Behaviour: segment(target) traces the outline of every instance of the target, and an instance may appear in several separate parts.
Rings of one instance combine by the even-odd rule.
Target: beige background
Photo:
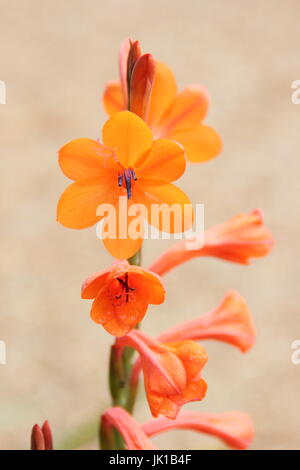
[[[210,88],[212,107],[207,121],[219,130],[226,144],[222,156],[209,163],[190,167],[180,184],[195,202],[205,202],[207,226],[221,222],[238,213],[260,207],[265,211],[266,221],[278,242],[271,256],[244,267],[211,259],[194,260],[166,276],[168,298],[163,306],[151,308],[144,323],[144,330],[154,335],[165,327],[215,307],[229,287],[239,290],[247,299],[258,329],[257,346],[247,355],[220,343],[206,342],[210,358],[204,374],[210,386],[206,401],[186,407],[213,412],[240,409],[250,413],[256,424],[256,438],[251,448],[279,449],[300,448],[300,366],[291,364],[291,342],[300,337],[299,310],[299,135],[300,107],[291,103],[291,82],[300,78],[299,27],[300,3],[296,0],[225,0],[43,0],[0,0],[0,79],[7,83],[7,105],[0,105],[1,177],[1,301],[0,338],[7,343],[7,366],[0,366],[0,448],[5,449],[27,449],[31,425],[48,418],[52,425],[57,446],[68,445],[70,435],[84,422],[84,432],[94,434],[88,422],[96,423],[100,411],[109,405],[106,381],[108,351],[112,338],[89,320],[89,302],[80,299],[80,285],[86,276],[108,265],[111,259],[95,236],[95,229],[80,231],[67,230],[55,222],[56,201],[68,182],[58,169],[56,152],[65,142],[78,137],[98,137],[105,117],[99,100],[106,81],[117,78],[117,55],[120,42],[126,35],[139,39],[145,51],[168,63],[175,73],[181,86],[198,81]],[[154,440],[162,448],[220,448],[219,442],[191,432],[171,432]],[[170,242],[163,241],[145,243],[144,263],[149,264]],[[141,392],[136,415],[141,420],[150,415]]]

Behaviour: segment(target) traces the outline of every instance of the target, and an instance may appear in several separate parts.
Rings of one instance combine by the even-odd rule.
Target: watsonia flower
[[[102,131],[103,145],[92,139],[78,139],[67,144],[59,151],[59,163],[64,174],[75,182],[68,186],[59,200],[57,210],[57,220],[64,226],[75,229],[82,229],[92,226],[102,219],[108,219],[106,210],[101,211],[97,210],[101,204],[109,205],[115,209],[115,231],[111,225],[103,242],[109,252],[118,259],[126,259],[134,255],[139,249],[143,241],[143,225],[132,234],[128,228],[130,217],[130,207],[133,203],[142,205],[143,209],[141,216],[161,230],[163,221],[161,217],[153,218],[151,208],[153,203],[160,205],[164,203],[168,206],[177,205],[184,216],[178,221],[172,212],[169,228],[170,232],[181,232],[191,227],[193,218],[192,209],[186,212],[185,207],[191,207],[188,196],[172,183],[182,175],[185,169],[185,159],[183,147],[173,141],[162,139],[154,140],[150,129],[141,118],[127,110],[116,114],[106,122]],[[127,201],[128,209],[125,213],[125,221],[122,212],[122,200],[121,195]]]
[[[129,346],[137,350],[140,356],[142,369],[144,374],[145,389],[150,409],[154,418],[161,415],[174,419],[182,405],[191,401],[200,401],[205,395],[207,387],[205,382],[201,377],[201,372],[208,359],[206,351],[203,347],[192,341],[179,341],[162,344],[154,340],[144,333],[137,330],[132,330],[129,334],[118,339],[115,346],[120,355],[124,346]],[[132,375],[132,386],[136,386],[134,382],[136,377]]]
[[[170,430],[179,430],[184,429],[206,434],[217,437],[230,447],[236,449],[246,449],[251,444],[254,434],[254,430],[251,418],[247,414],[237,411],[222,413],[180,412],[176,419],[172,420],[162,417],[150,420],[141,425],[126,411],[122,408],[118,407],[114,407],[107,410],[102,416],[102,427],[105,431],[106,436],[112,435],[112,428],[116,429],[123,437],[127,450],[155,450],[156,448],[148,438]]]
[[[108,82],[103,97],[104,106],[108,114],[112,115],[120,110],[129,109],[139,115],[148,123],[156,137],[174,139],[183,145],[187,153],[187,159],[193,162],[201,162],[211,159],[220,153],[222,148],[221,139],[214,129],[204,124],[203,121],[206,117],[209,106],[209,96],[206,88],[197,84],[188,86],[180,92],[177,91],[176,79],[170,69],[163,63],[156,61],[148,54],[142,55],[137,41],[126,39],[121,46],[119,62],[120,70],[120,82]],[[138,70],[143,79],[139,81],[135,78]],[[140,65],[143,60],[145,64],[144,68]],[[141,87],[136,86],[140,81]]]
[[[150,437],[157,435],[168,430],[178,430],[182,429],[200,432],[215,436],[223,440],[229,446],[236,449],[246,449],[252,442],[254,434],[254,428],[251,418],[246,414],[238,411],[234,411],[222,413],[202,413],[193,411],[189,412],[180,411],[175,420],[170,420],[164,417],[160,417],[154,420],[150,420],[143,424],[142,428],[146,435]]]
[[[216,257],[224,260],[242,264],[249,264],[252,257],[253,258],[265,257],[271,250],[274,244],[274,240],[270,231],[264,224],[264,218],[261,210],[254,210],[249,214],[241,214],[236,216],[224,223],[214,227],[205,232],[205,238],[203,247],[201,243],[197,249],[197,240],[183,240],[176,243],[163,253],[148,269],[161,275],[166,273],[175,267],[191,259],[198,257]],[[192,250],[187,247],[193,245]]]
[[[149,304],[160,304],[164,301],[165,295],[165,290],[162,281],[159,276],[144,269],[130,264],[125,260],[114,262],[112,266],[89,277],[82,285],[82,298],[87,299],[95,299],[92,306],[91,313],[91,317],[93,321],[101,325],[111,334],[115,336],[121,336],[126,334],[142,320],[147,310]]]
[[[200,316],[176,325],[161,333],[157,339],[160,342],[166,342],[190,339],[193,340],[199,340],[212,339],[225,342],[237,347],[243,352],[245,352],[252,348],[255,342],[256,334],[255,327],[252,318],[245,300],[237,291],[231,290],[225,296],[218,307]]]

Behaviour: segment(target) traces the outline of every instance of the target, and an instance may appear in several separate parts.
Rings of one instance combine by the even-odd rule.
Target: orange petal
[[[153,140],[151,131],[144,121],[136,115],[128,111],[121,111],[110,118],[105,124],[103,128],[103,141],[105,145],[115,150],[119,162],[126,168],[131,167],[135,167],[139,159],[143,160],[151,148]]]
[[[106,148],[98,142],[94,140],[86,138],[81,138],[70,142],[61,148],[59,152],[59,164],[64,174],[69,178],[75,181],[83,181],[89,178],[101,178],[106,177],[110,173],[112,177],[114,171],[117,171],[115,163],[112,159],[113,153],[110,149]]]
[[[152,148],[146,158],[142,165],[138,168],[137,175],[143,178],[152,179],[156,179],[158,178],[163,181],[170,182],[177,180],[184,172],[186,165],[184,149],[174,141],[163,139],[158,139],[153,144]]]
[[[137,284],[139,284],[139,288],[148,292],[149,304],[160,304],[164,302],[166,292],[161,278],[159,276],[144,269],[142,269],[136,266],[130,265],[128,271],[130,274],[130,279],[135,276],[137,277]]]
[[[108,252],[114,257],[118,259],[128,259],[138,252],[142,245],[143,239],[139,238],[135,240],[127,238],[128,239],[111,239],[107,238],[103,240],[103,243]]]
[[[186,151],[187,159],[192,162],[203,162],[215,157],[222,151],[222,142],[219,136],[213,128],[200,124],[191,129],[170,134],[169,138],[171,138],[181,143]]]
[[[209,104],[209,99],[208,90],[204,87],[200,85],[190,85],[178,94],[165,113],[162,117],[159,125],[160,129],[160,136],[168,136],[173,133],[182,131],[186,129],[192,129],[194,126],[199,124],[205,117],[207,113]]]
[[[185,368],[188,379],[192,379],[196,377],[200,372],[205,365],[208,359],[208,356],[206,351],[202,346],[195,342],[190,340],[185,340],[165,344],[183,363]]]
[[[104,286],[107,280],[107,278],[110,272],[110,269],[106,269],[101,271],[94,274],[85,280],[82,286],[81,291],[81,298],[86,299],[91,299],[96,298],[98,294],[100,289]]]
[[[117,192],[113,191],[110,181],[105,178],[100,179],[90,180],[86,182],[76,182],[68,186],[62,195],[58,203],[57,210],[57,220],[63,225],[68,228],[81,229],[89,227],[93,225],[101,219],[101,217],[96,215],[97,207],[102,203],[108,203],[115,204],[118,196]]]
[[[103,95],[103,102],[106,113],[111,116],[117,112],[124,110],[125,108],[123,93],[120,82],[115,81],[113,82],[109,82],[106,86]]]
[[[140,290],[137,290],[131,294],[131,300],[125,303],[120,304],[120,306],[116,305],[112,302],[108,291],[109,287],[105,287],[100,290],[98,295],[93,303],[91,311],[91,319],[95,322],[100,324],[111,334],[115,336],[123,336],[135,327],[143,318],[147,310],[148,304],[148,297],[146,293]]]
[[[154,226],[161,231],[172,233],[179,233],[187,230],[192,226],[193,220],[193,216],[192,207],[189,199],[184,192],[173,184],[161,184],[158,182],[140,178],[135,188],[136,197],[140,202],[146,206],[148,213],[148,223]],[[164,204],[165,215],[157,210],[161,204]],[[173,212],[171,207],[176,204]]]
[[[177,90],[176,80],[171,70],[163,63],[155,61],[155,74],[151,97],[150,102],[149,113],[147,121],[150,127],[156,128],[162,116],[175,98]]]

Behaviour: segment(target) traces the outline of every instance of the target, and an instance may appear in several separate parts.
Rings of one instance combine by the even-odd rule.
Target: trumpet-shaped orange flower
[[[105,412],[102,416],[102,424],[107,436],[112,435],[112,428],[117,429],[124,439],[127,450],[156,450],[149,438],[170,430],[190,430],[203,433],[217,437],[230,447],[236,449],[246,449],[251,444],[254,434],[254,427],[251,419],[247,414],[237,411],[221,413],[179,412],[175,420],[171,420],[164,417],[160,417],[156,419],[151,419],[141,425],[126,411],[122,408],[118,407],[112,407]]]
[[[91,313],[91,317],[93,321],[101,325],[110,333],[115,336],[121,336],[126,334],[142,320],[147,310],[149,304],[160,304],[164,301],[165,295],[165,289],[159,276],[139,267],[130,264],[125,261],[116,261],[110,268],[97,273],[88,278],[83,284],[82,289],[82,298],[87,299],[95,299],[92,306]]]
[[[201,162],[211,159],[220,153],[222,148],[221,140],[215,130],[203,123],[209,109],[209,97],[207,89],[200,85],[192,85],[177,93],[176,80],[172,72],[165,64],[155,61],[155,68],[153,64],[153,59],[149,54],[136,58],[137,43],[126,39],[121,46],[120,57],[120,82],[110,82],[105,89],[103,99],[106,112],[111,115],[120,110],[129,109],[142,117],[152,129],[156,137],[174,139],[183,145],[187,153],[188,160],[195,162]],[[133,74],[129,73],[132,69],[132,55],[136,57],[134,73],[139,70],[143,80],[136,80]],[[132,79],[128,81],[128,77],[133,75]],[[138,87],[136,83],[143,83]],[[127,99],[131,94],[131,101]]]
[[[143,432],[150,437],[157,435],[168,430],[179,429],[191,430],[204,433],[215,436],[223,440],[229,446],[236,449],[246,449],[252,442],[254,435],[254,427],[251,419],[247,414],[237,411],[214,414],[210,413],[188,412],[184,412],[180,412],[175,420],[170,420],[164,417],[160,417],[155,420],[150,420],[142,425]]]
[[[225,260],[242,264],[249,264],[251,258],[257,258],[265,256],[270,252],[274,244],[274,240],[271,233],[264,224],[263,212],[259,210],[254,210],[249,214],[244,214],[238,215],[222,224],[209,229],[205,234],[205,238],[204,245],[196,246],[192,249],[187,249],[187,244],[192,244],[192,240],[187,241],[183,240],[175,244],[161,255],[151,266],[149,269],[158,274],[162,275],[179,265],[193,258],[208,256],[217,257]]]
[[[31,450],[53,450],[53,442],[51,429],[49,424],[48,421],[45,421],[42,427],[36,424],[33,426],[31,436]]]
[[[238,292],[231,290],[224,298],[217,308],[201,316],[186,322],[176,325],[159,335],[158,342],[166,342],[184,340],[188,339],[193,340],[198,340],[213,339],[225,342],[237,347],[244,352],[248,351],[254,345],[256,336],[255,327],[245,300]]]
[[[207,354],[203,347],[192,341],[183,341],[173,342],[166,344],[161,344],[151,338],[145,334],[137,330],[133,330],[127,335],[118,339],[115,347],[121,349],[125,346],[129,346],[134,348],[139,352],[144,376],[145,387],[148,403],[153,416],[163,415],[169,418],[175,418],[181,406],[188,402],[193,401],[200,400],[205,396],[207,385],[200,375],[203,368],[207,361]],[[135,376],[132,376],[132,384],[134,385]]]
[[[108,218],[106,210],[99,211],[100,204],[108,204],[115,209],[116,221],[115,231],[107,233],[104,244],[113,256],[120,259],[129,258],[139,250],[143,240],[143,227],[131,236],[128,224],[136,214],[130,214],[130,206],[135,203],[143,206],[146,212],[142,211],[140,215],[161,230],[164,225],[160,216],[155,223],[151,213],[152,203],[170,206],[177,203],[182,213],[190,202],[185,193],[171,183],[179,178],[185,170],[185,160],[183,147],[173,141],[162,139],[154,141],[150,129],[141,118],[127,110],[116,114],[107,121],[103,129],[103,145],[92,139],[78,139],[67,144],[59,151],[59,163],[64,174],[75,182],[66,188],[59,201],[57,211],[57,220],[63,225],[70,228],[81,229],[94,225],[100,220]],[[173,213],[171,213],[170,232],[187,230],[192,224],[192,210],[182,217],[182,222],[178,224]],[[128,202],[127,219],[122,217],[122,200],[121,195]]]
[[[143,430],[140,424],[126,411],[122,408],[118,407],[114,407],[107,410],[102,416],[102,429],[105,433],[106,436],[112,436],[112,430],[115,429],[121,434],[125,442],[127,450],[154,450],[156,449],[147,436]]]

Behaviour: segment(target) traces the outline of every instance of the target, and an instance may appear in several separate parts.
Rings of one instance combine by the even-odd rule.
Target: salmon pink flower
[[[160,417],[156,419],[151,419],[141,425],[126,411],[122,408],[118,407],[114,407],[107,410],[102,416],[102,424],[107,436],[110,435],[113,428],[117,430],[122,436],[125,442],[127,450],[156,450],[149,438],[170,430],[190,430],[214,436],[220,439],[226,444],[232,448],[237,449],[247,449],[253,440],[254,432],[254,427],[251,419],[247,414],[237,411],[222,413],[179,412],[175,420],[171,420],[164,417]]]
[[[187,244],[196,244],[192,239],[188,241],[184,240],[178,242],[165,252],[153,263],[149,269],[158,274],[162,275],[179,265],[191,259],[198,257],[211,256],[220,258],[229,261],[242,264],[249,264],[251,258],[256,258],[266,256],[271,250],[274,244],[274,240],[271,233],[264,224],[264,219],[262,211],[258,210],[254,210],[249,214],[241,214],[236,216],[224,223],[208,230],[205,234],[204,246],[196,246],[192,249],[187,249]]]
[[[200,85],[190,85],[181,92],[177,92],[176,80],[172,72],[165,64],[155,61],[155,67],[153,67],[153,58],[143,61],[148,64],[141,68],[142,72],[140,74],[145,80],[131,80],[131,88],[128,82],[128,69],[132,70],[132,62],[131,58],[133,45],[136,49],[136,43],[126,39],[122,44],[120,54],[120,82],[109,82],[104,92],[103,99],[106,112],[111,115],[120,110],[128,109],[139,114],[148,123],[156,137],[172,139],[182,144],[186,151],[188,160],[195,162],[201,162],[211,159],[220,153],[222,148],[221,140],[215,130],[203,123],[209,109],[209,97],[207,89]],[[141,92],[134,94],[133,88],[138,88],[132,84],[141,82]],[[130,93],[135,97],[135,107],[127,100]],[[135,68],[138,68],[139,62],[147,55],[140,57],[136,62]],[[147,109],[141,113],[140,109]],[[145,81],[149,86],[144,86]]]
[[[254,325],[246,303],[242,296],[238,292],[231,290],[226,295],[218,307],[197,318],[176,325],[161,334],[158,338],[158,342],[166,342],[184,340],[188,339],[193,340],[198,340],[213,339],[225,342],[237,347],[244,352],[248,351],[254,345],[256,334]]]
[[[64,226],[75,229],[82,229],[93,225],[102,219],[107,219],[107,212],[98,210],[101,204],[109,205],[115,209],[116,221],[115,234],[108,233],[103,242],[112,255],[120,259],[129,258],[139,250],[143,240],[143,232],[131,235],[127,225],[127,220],[123,221],[120,206],[123,195],[128,204],[128,214],[133,203],[142,205],[146,212],[141,211],[141,217],[146,219],[160,230],[164,227],[162,217],[154,220],[151,209],[153,204],[165,204],[169,207],[176,203],[184,215],[179,222],[172,211],[169,232],[182,232],[191,227],[193,217],[192,210],[186,212],[185,207],[191,207],[189,199],[181,190],[171,183],[179,178],[185,170],[185,160],[183,147],[173,141],[162,139],[154,141],[150,129],[141,118],[127,110],[116,114],[107,121],[103,129],[103,145],[93,139],[79,139],[66,144],[59,152],[59,163],[64,174],[75,182],[68,186],[59,200],[57,211],[57,220]]]
[[[92,306],[91,313],[91,317],[93,321],[101,325],[110,333],[115,336],[121,336],[126,334],[142,320],[147,310],[149,304],[160,304],[164,301],[165,295],[165,289],[159,276],[139,267],[130,264],[125,261],[117,261],[108,269],[99,272],[91,276],[83,283],[82,290],[82,298],[87,299],[95,299]]]
[[[180,429],[191,430],[204,433],[215,436],[223,440],[229,446],[236,449],[246,449],[252,442],[254,435],[254,427],[251,419],[247,414],[237,411],[215,414],[210,413],[188,412],[184,412],[180,412],[175,420],[170,420],[164,417],[160,417],[155,420],[150,420],[143,424],[142,428],[146,435],[150,437],[157,435],[168,430]]]
[[[106,436],[110,436],[113,428],[117,430],[122,436],[126,444],[127,450],[154,450],[156,449],[147,436],[143,430],[140,424],[126,411],[122,408],[118,407],[114,407],[107,410],[102,416],[102,429]]]
[[[161,414],[169,418],[175,418],[181,406],[191,401],[201,400],[205,396],[207,385],[200,375],[203,368],[207,361],[207,354],[203,347],[192,341],[180,341],[162,344],[152,339],[144,333],[137,330],[133,330],[127,335],[118,339],[115,347],[121,351],[124,346],[129,346],[137,350],[139,354],[144,375],[145,389],[149,406],[153,416],[156,417]],[[133,374],[132,379],[132,385],[134,386],[135,377]]]
[[[48,421],[45,421],[42,427],[42,429],[39,425],[35,424],[32,429],[31,438],[31,450],[53,450],[53,443],[51,429],[49,425]]]

